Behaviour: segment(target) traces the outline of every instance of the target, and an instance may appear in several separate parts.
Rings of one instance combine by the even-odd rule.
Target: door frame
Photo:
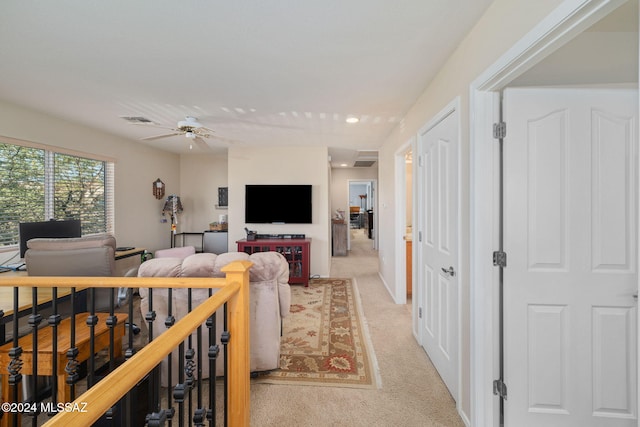
[[[395,208],[395,275],[395,292],[393,296],[395,304],[406,304],[407,300],[406,293],[406,247],[404,237],[406,233],[407,198],[406,195],[407,186],[406,179],[406,163],[405,154],[409,151],[415,154],[416,144],[416,136],[412,136],[409,140],[404,143],[395,153],[395,193],[397,198]],[[412,203],[412,227],[415,223],[415,203]],[[412,297],[412,313],[416,313],[416,299]],[[418,341],[417,328],[415,320],[413,323],[413,333]],[[412,185],[412,199],[416,201],[415,185]],[[412,167],[412,180],[415,184],[415,169]],[[414,228],[412,228],[412,237],[413,233]]]
[[[499,121],[500,101],[500,90],[565,43],[622,4],[626,0],[565,0],[535,27],[483,72],[471,84],[469,89],[470,103],[470,250],[471,390],[471,425],[484,426],[500,426],[499,401],[493,394],[492,381],[498,378],[498,326],[497,321],[498,269],[491,263],[491,255],[498,247],[498,144],[492,137],[493,123]]]
[[[377,224],[378,218],[378,212],[377,179],[366,179],[368,178],[356,179],[347,179],[347,207],[349,207],[351,202],[349,196],[350,196],[351,184],[370,184],[370,191],[373,195],[373,201],[371,204],[371,208],[374,214],[373,233],[373,242],[372,246],[376,251],[378,248],[378,228]],[[351,246],[350,227],[347,236],[347,249],[350,250]]]
[[[457,221],[456,226],[457,232],[456,270],[458,287],[457,308],[457,367],[457,395],[453,397],[459,414],[461,413],[460,402],[460,394],[462,390],[462,359],[461,355],[462,343],[462,310],[461,299],[462,293],[460,287],[464,280],[464,271],[460,267],[460,263],[463,258],[462,230],[461,226],[462,210],[461,188],[462,184],[461,146],[462,134],[461,124],[462,120],[461,99],[459,95],[449,103],[424,125],[418,131],[415,138],[415,142],[413,174],[414,212],[412,233],[414,241],[420,243],[419,235],[420,231],[423,236],[425,231],[421,229],[422,219],[425,213],[418,207],[423,206],[424,182],[424,169],[421,165],[421,160],[416,161],[420,148],[420,136],[428,132],[456,111],[458,116],[456,125],[457,129],[458,145],[455,159],[457,163]],[[414,274],[412,306],[413,323],[418,326],[417,338],[420,345],[424,350],[424,325],[425,317],[419,315],[425,311],[421,304],[425,296],[425,283],[424,278],[419,272],[417,267],[422,265],[422,261],[425,257],[421,245],[414,246],[413,255]]]

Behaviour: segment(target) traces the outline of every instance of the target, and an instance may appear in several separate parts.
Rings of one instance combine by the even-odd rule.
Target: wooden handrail
[[[98,419],[162,361],[172,351],[226,302],[228,302],[228,323],[230,335],[235,338],[229,347],[228,394],[228,422],[234,426],[249,426],[250,400],[249,315],[249,269],[252,263],[248,261],[237,261],[231,263],[221,270],[226,274],[226,279],[200,278],[179,278],[147,277],[143,278],[127,277],[20,277],[0,278],[0,286],[63,287],[123,287],[174,288],[220,288],[218,292],[200,304],[171,327],[171,333],[164,333],[144,347],[111,373],[76,399],[73,403],[86,408],[87,412],[61,412],[44,424],[46,426],[83,426],[90,425]]]
[[[40,287],[44,288],[57,287],[102,288],[123,287],[166,288],[223,288],[227,281],[223,278],[172,277],[86,277],[82,276],[74,277],[40,276],[10,276],[8,277],[0,277],[0,287]]]

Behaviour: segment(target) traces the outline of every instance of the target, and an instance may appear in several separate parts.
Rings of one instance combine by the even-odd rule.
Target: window
[[[83,235],[104,232],[113,232],[113,186],[114,166],[113,162],[53,151],[46,147],[13,144],[0,141],[0,249],[14,247],[19,243],[18,223],[22,222],[55,219],[81,219]]]

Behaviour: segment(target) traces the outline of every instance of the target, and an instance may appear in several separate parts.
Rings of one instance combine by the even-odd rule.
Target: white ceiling
[[[398,123],[469,29],[485,10],[492,0],[241,0],[229,1],[115,0],[105,1],[73,0],[46,1],[4,0],[0,1],[0,99],[80,123],[169,151],[188,152],[188,142],[182,135],[144,143],[138,139],[165,133],[165,129],[127,124],[120,116],[143,116],[162,126],[171,127],[188,115],[197,117],[202,124],[215,130],[220,139],[207,139],[212,152],[223,150],[231,143],[245,146],[320,145],[330,147],[333,164],[354,160],[358,150],[376,151],[394,126]],[[360,123],[351,126],[344,121],[350,115],[360,118]]]

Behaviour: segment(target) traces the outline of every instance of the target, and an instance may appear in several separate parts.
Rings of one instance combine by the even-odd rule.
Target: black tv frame
[[[66,238],[81,237],[81,220],[77,219],[70,219],[68,220],[55,220],[36,222],[23,222],[19,223],[20,246],[20,258],[24,258],[27,247],[27,241],[34,238]]]
[[[245,189],[245,223],[250,224],[312,224],[313,217],[312,200],[312,185],[308,184],[246,184]]]

